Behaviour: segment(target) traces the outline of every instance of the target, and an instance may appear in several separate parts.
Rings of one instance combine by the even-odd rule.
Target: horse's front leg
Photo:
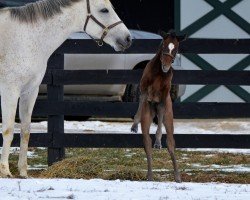
[[[13,88],[9,87],[10,88],[6,88],[2,89],[1,94],[1,99],[2,119],[2,129],[3,143],[1,159],[0,164],[0,177],[12,177],[12,175],[9,169],[9,159],[10,147],[13,139],[14,129],[15,117],[18,99],[19,98],[19,94],[18,90],[13,90]]]
[[[138,124],[140,123],[141,119],[142,106],[143,104],[146,100],[146,95],[147,97],[146,93],[142,93],[140,96],[139,106],[136,114],[134,118],[134,120],[133,124],[131,128],[131,132],[137,133],[138,131]]]
[[[163,148],[162,147],[161,141],[162,137],[162,128],[163,118],[165,110],[164,106],[163,104],[159,104],[158,106],[157,104],[157,111],[158,125],[155,137],[156,139],[154,144],[154,148],[159,149]]]
[[[18,165],[18,169],[21,177],[25,178],[28,177],[27,172],[27,156],[28,146],[30,135],[30,129],[31,117],[33,109],[36,99],[38,95],[38,88],[37,88],[29,93],[25,94],[20,97],[19,110],[19,114],[21,122],[21,132],[20,151]]]
[[[150,126],[152,122],[152,120],[154,116],[154,112],[148,102],[144,102],[142,106],[142,109],[141,126],[143,137],[144,148],[147,158],[147,163],[148,167],[147,178],[150,182],[151,181],[153,180],[152,167],[152,142],[149,131],[150,131]]]
[[[170,95],[168,95],[167,98],[166,103],[166,107],[163,122],[166,130],[167,136],[167,148],[171,158],[173,164],[174,172],[174,177],[176,182],[181,182],[181,179],[177,163],[175,155],[175,141],[173,135],[174,129],[173,120],[173,116],[172,101]]]

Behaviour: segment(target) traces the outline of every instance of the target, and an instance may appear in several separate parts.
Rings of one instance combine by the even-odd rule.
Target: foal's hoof
[[[181,179],[180,175],[176,175],[178,176],[175,176],[175,180],[177,183],[181,183],[182,182]]]
[[[181,183],[182,182],[181,179],[176,179],[176,181],[175,179],[176,183]]]
[[[131,128],[131,132],[137,133],[138,131],[138,124],[133,124]]]
[[[147,181],[153,181],[153,177],[154,176],[151,175],[147,176]]]
[[[154,144],[154,148],[156,149],[160,149],[158,150],[162,149],[162,147],[161,140],[156,139]]]
[[[156,144],[155,142],[154,147],[156,149],[160,149],[158,150],[162,149],[162,145],[160,144]]]

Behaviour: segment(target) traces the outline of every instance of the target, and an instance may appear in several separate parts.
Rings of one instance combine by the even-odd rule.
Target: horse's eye
[[[100,12],[105,13],[109,13],[109,10],[106,8],[104,8],[100,10]]]

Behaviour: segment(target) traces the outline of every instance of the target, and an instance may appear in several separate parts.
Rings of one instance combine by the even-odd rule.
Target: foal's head
[[[166,33],[164,31],[160,31],[160,35],[164,38],[163,39],[161,47],[161,53],[160,58],[163,72],[167,73],[170,68],[172,63],[173,63],[179,48],[179,43],[185,40],[186,39],[186,35],[175,35],[177,34],[173,31]]]

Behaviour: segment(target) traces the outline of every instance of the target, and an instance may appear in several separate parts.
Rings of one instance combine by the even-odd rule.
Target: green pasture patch
[[[29,150],[35,155],[28,159],[29,167],[33,170],[29,170],[29,175],[33,177],[40,178],[81,178],[86,179],[99,178],[109,180],[117,180],[115,179],[141,181],[146,180],[147,164],[145,153],[143,149],[128,149],[106,148],[70,148],[66,149],[66,158],[50,167],[43,169],[35,169],[38,165],[47,166],[47,150],[45,149],[33,148]],[[236,183],[250,183],[250,170],[244,171],[236,170],[243,166],[245,170],[250,168],[250,155],[209,152],[193,152],[182,150],[176,150],[176,156],[178,161],[182,179],[185,182],[213,182]],[[172,163],[169,155],[166,149],[159,150],[153,149],[153,172],[155,181],[174,181]],[[10,164],[11,170],[14,176],[18,177],[17,164],[18,158],[18,154],[16,153],[11,155],[10,160]],[[232,167],[236,167],[231,171],[227,171],[223,170]]]

